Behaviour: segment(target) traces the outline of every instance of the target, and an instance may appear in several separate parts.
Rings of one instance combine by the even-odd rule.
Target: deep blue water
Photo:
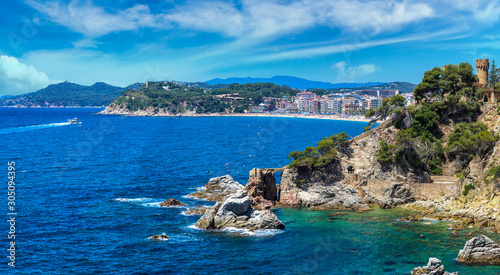
[[[208,232],[192,227],[199,217],[181,215],[185,208],[159,208],[158,203],[172,197],[192,206],[209,203],[183,197],[206,183],[212,177],[230,174],[243,185],[248,179],[248,171],[254,167],[279,167],[288,164],[287,156],[290,151],[301,150],[325,137],[344,131],[351,136],[359,135],[366,123],[292,118],[228,117],[178,118],[160,117],[131,117],[95,115],[100,109],[22,109],[0,108],[0,174],[7,178],[7,162],[16,161],[16,268],[7,267],[8,223],[1,224],[1,274],[86,274],[91,273],[114,274],[211,274],[215,273],[244,274],[408,274],[413,267],[424,265],[431,255],[440,258],[449,272],[459,270],[461,274],[499,274],[500,267],[464,267],[453,262],[458,251],[470,237],[465,235],[484,233],[496,240],[500,238],[483,228],[459,232],[459,237],[451,237],[447,222],[434,221],[405,223],[397,220],[409,213],[402,210],[376,210],[363,214],[350,212],[333,220],[326,212],[301,209],[278,209],[274,212],[286,225],[284,232],[266,231],[250,235],[246,232]],[[0,213],[7,220],[7,184],[3,184]],[[151,241],[149,236],[165,233],[172,238],[167,241]],[[75,116],[83,122],[82,126],[64,125],[64,121]],[[427,238],[418,238],[421,233]]]

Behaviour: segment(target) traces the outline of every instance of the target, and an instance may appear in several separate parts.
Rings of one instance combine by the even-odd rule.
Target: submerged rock
[[[244,187],[241,183],[235,182],[231,175],[226,175],[221,177],[211,178],[207,184],[203,186],[203,190],[197,191],[189,195],[189,196],[210,201],[223,201],[227,197],[234,194],[238,191],[243,189]]]
[[[160,234],[162,235],[156,235],[156,234],[151,237],[151,239],[156,240],[167,240],[171,238],[169,237],[164,233]]]
[[[182,206],[186,205],[177,200],[172,198],[170,198],[165,201],[160,203],[159,206],[164,207],[181,206]]]
[[[444,271],[444,267],[445,266],[441,265],[441,260],[437,259],[438,258],[430,257],[427,266],[419,267],[417,267],[412,270],[411,275],[423,275],[427,274],[432,275],[458,275],[458,272],[449,273],[449,272]]]
[[[206,229],[220,229],[230,227],[243,228],[251,230],[262,229],[284,229],[284,225],[277,217],[274,213],[268,210],[256,210],[251,207],[251,199],[247,192],[248,191],[241,190],[232,196],[227,198],[224,202],[218,202],[206,211],[204,215],[200,218],[196,224],[196,226]]]
[[[492,240],[484,235],[479,236],[471,239],[466,242],[464,248],[459,251],[457,258],[458,261],[469,264],[483,264],[500,265],[500,244],[496,243]]]

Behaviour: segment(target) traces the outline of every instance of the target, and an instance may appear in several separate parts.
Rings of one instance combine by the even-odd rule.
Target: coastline
[[[371,120],[366,118],[363,116],[349,116],[327,115],[312,115],[290,114],[270,114],[260,113],[262,114],[256,113],[231,114],[203,114],[189,115],[194,117],[199,116],[199,117],[210,116],[210,117],[217,116],[241,117],[276,117],[297,118],[320,119],[336,120],[349,121],[366,122],[370,122]],[[381,121],[376,121],[376,123],[381,123]]]

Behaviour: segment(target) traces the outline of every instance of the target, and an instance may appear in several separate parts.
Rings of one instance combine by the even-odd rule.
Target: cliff
[[[280,204],[286,206],[304,206],[313,209],[365,209],[370,205],[377,205],[383,208],[398,206],[421,211],[421,217],[425,216],[460,220],[465,225],[473,224],[493,227],[500,233],[500,182],[491,172],[492,168],[500,166],[500,141],[496,140],[493,147],[482,157],[477,154],[462,170],[454,167],[455,162],[446,156],[442,165],[442,175],[437,175],[418,169],[403,170],[396,162],[389,165],[380,163],[377,156],[382,140],[390,144],[397,144],[399,129],[395,127],[395,119],[390,119],[376,128],[351,139],[338,153],[337,158],[321,169],[308,164],[286,169],[283,173],[279,189]],[[496,105],[484,104],[473,121],[477,123],[484,123],[492,134],[500,134],[500,119]],[[437,125],[441,131],[441,140],[445,147],[454,125],[450,119]],[[348,170],[349,166],[354,167],[351,174]]]

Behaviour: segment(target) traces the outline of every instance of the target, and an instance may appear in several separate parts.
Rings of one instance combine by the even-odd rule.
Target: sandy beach
[[[273,113],[269,114],[265,113],[221,113],[217,114],[201,114],[189,115],[195,117],[202,117],[207,116],[211,117],[218,116],[244,117],[289,117],[300,118],[317,119],[340,120],[347,121],[370,122],[371,120],[366,118],[363,116],[355,116],[341,115],[343,116],[335,115],[320,115],[316,114],[314,115],[292,114],[277,114]],[[378,124],[381,121],[377,121]]]

